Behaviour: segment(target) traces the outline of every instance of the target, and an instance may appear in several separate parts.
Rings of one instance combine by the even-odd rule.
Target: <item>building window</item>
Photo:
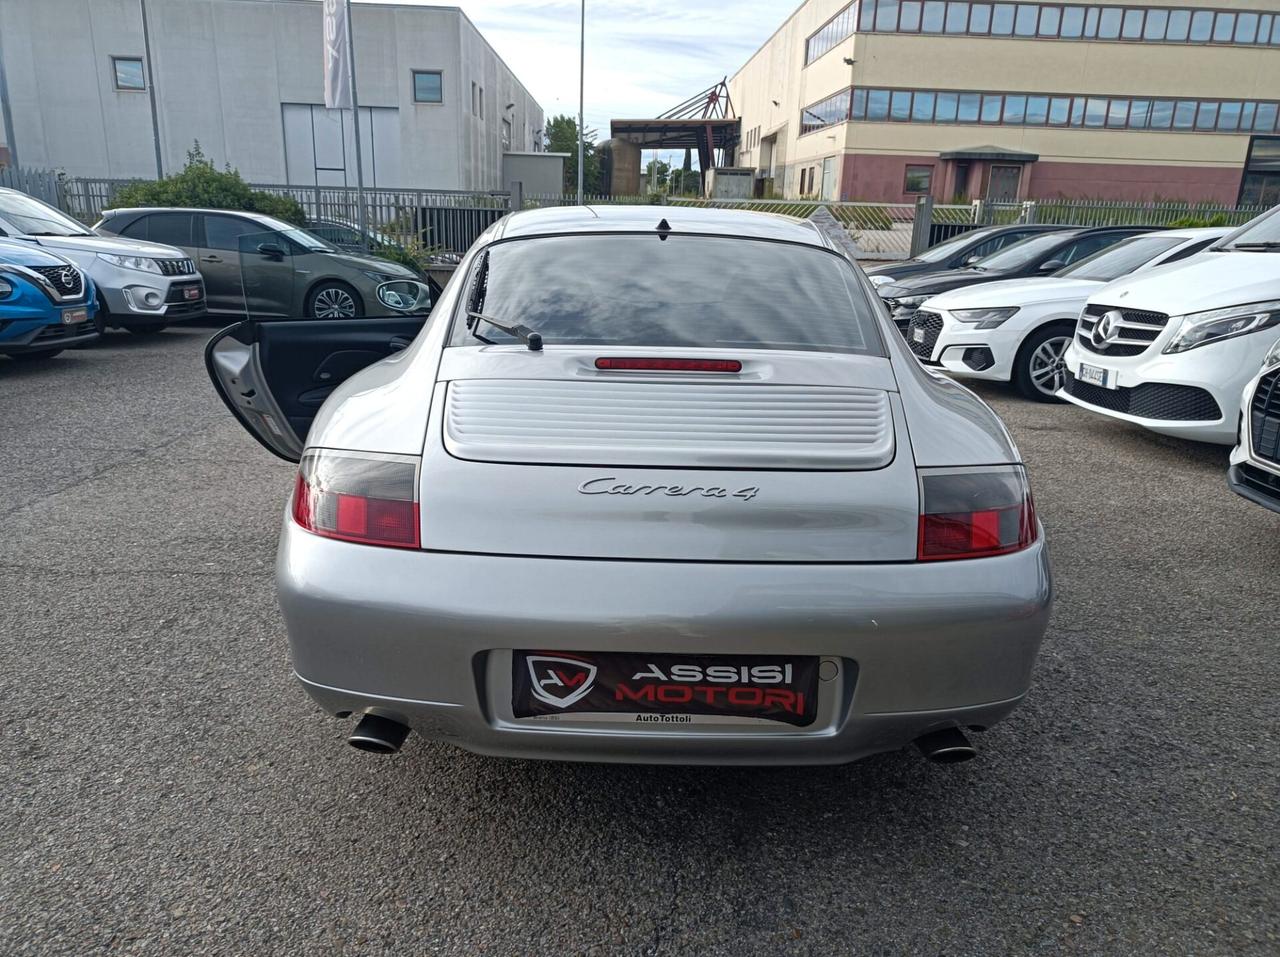
[[[906,166],[904,186],[904,192],[910,194],[927,194],[931,192],[931,186],[934,167],[930,165],[910,165]]]
[[[1203,99],[1156,100],[1100,95],[1084,96],[1012,93],[860,88],[843,90],[802,110],[800,132],[802,136],[846,121],[981,124],[1026,127],[1071,127],[1217,133],[1276,133],[1280,102]]]
[[[412,72],[413,90],[413,100],[417,103],[427,103],[438,104],[443,102],[443,83],[441,71],[420,71],[416,70]]]
[[[122,91],[142,91],[146,89],[146,83],[143,62],[142,58],[130,57],[111,57],[112,63],[115,89]]]
[[[1239,197],[1239,204],[1272,206],[1280,203],[1280,137],[1254,137],[1251,143]]]
[[[478,97],[478,87],[477,83],[473,81],[471,84],[471,110],[473,116],[479,116]]]
[[[1193,7],[1127,7],[1109,4],[1071,5],[1031,3],[983,3],[952,0],[862,0],[845,8],[806,41],[805,60],[806,66],[856,31],[867,32],[973,35],[1049,39],[1078,39],[1138,43],[1208,43],[1249,46],[1280,46],[1280,15],[1275,11],[1216,11]]]
[[[503,119],[501,125],[501,142],[503,151],[510,151],[511,147],[512,127],[510,120]]]
[[[478,102],[479,106],[478,115],[481,120],[483,120],[485,116],[485,100],[483,87],[479,87],[479,97]]]

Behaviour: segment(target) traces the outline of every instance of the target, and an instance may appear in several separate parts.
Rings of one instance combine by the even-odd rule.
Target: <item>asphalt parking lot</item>
[[[0,599],[0,953],[9,954],[793,954],[1276,954],[1280,948],[1280,651],[1276,628],[1280,517],[1236,498],[1225,485],[1226,450],[1164,439],[1065,407],[1034,406],[997,387],[981,390],[1007,420],[1027,459],[1055,561],[1059,600],[1029,701],[1005,723],[977,738],[979,759],[956,767],[929,766],[910,751],[836,768],[734,769],[561,765],[486,759],[412,738],[398,758],[373,758],[343,744],[348,725],[323,716],[292,681],[271,578],[278,519],[294,470],[268,455],[224,412],[206,379],[200,351],[210,329],[184,329],[141,340],[120,334],[37,367],[0,360],[0,487],[4,512]]]

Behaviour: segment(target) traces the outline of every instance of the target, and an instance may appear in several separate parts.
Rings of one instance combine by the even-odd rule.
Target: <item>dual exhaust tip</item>
[[[410,732],[409,727],[395,720],[375,714],[365,714],[347,740],[350,745],[365,752],[379,754],[393,754],[399,751]],[[952,764],[968,761],[976,756],[977,751],[960,729],[952,727],[931,732],[917,739],[915,743],[925,759],[933,763]]]

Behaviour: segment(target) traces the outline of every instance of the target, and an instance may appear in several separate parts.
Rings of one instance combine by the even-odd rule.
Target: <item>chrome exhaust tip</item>
[[[976,757],[977,751],[960,729],[952,727],[931,732],[916,739],[915,743],[925,759],[935,763],[948,764],[962,763]]]
[[[411,730],[407,726],[391,719],[374,714],[365,714],[347,740],[352,747],[366,752],[378,754],[393,754],[399,751]]]

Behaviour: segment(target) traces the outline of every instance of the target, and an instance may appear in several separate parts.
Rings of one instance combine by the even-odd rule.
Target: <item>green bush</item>
[[[1178,218],[1166,224],[1170,228],[1196,228],[1227,227],[1232,225],[1225,214],[1220,213],[1208,217],[1189,215]]]
[[[181,172],[157,181],[142,181],[123,186],[113,198],[112,207],[197,207],[255,212],[270,216],[301,226],[306,224],[306,215],[302,206],[292,198],[251,189],[236,171],[228,166],[221,172],[206,158],[197,141],[187,155],[187,164]]]

